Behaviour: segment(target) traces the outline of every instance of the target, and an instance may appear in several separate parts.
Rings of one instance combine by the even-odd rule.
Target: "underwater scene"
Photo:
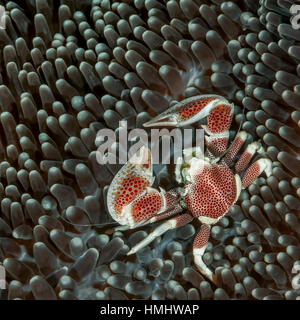
[[[0,2],[0,300],[300,300],[300,1],[284,0],[124,0],[17,0]]]

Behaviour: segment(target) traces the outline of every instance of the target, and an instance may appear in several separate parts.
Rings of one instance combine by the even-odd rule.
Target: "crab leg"
[[[208,151],[208,156],[211,158],[215,158],[215,159],[222,155],[226,150],[229,138],[229,132],[227,129],[224,133],[218,134],[213,134],[206,136],[205,135],[205,140]]]
[[[226,152],[226,153],[222,161],[223,162],[228,166],[234,159],[245,142],[247,138],[247,133],[244,131],[240,131],[236,136],[235,138]]]
[[[144,225],[147,224],[154,223],[170,217],[180,213],[181,211],[182,213],[183,208],[178,204],[173,208],[163,213],[159,214],[156,215],[150,218],[149,220],[145,221]]]
[[[150,218],[147,220],[148,219],[141,220],[141,221],[130,226],[124,226],[126,225],[116,227],[114,230],[119,231],[126,231],[130,229],[139,227],[144,226],[148,224],[154,223],[173,216],[180,213],[183,209],[181,205],[179,204],[175,206],[175,207],[160,214],[156,214],[152,216],[150,214]]]
[[[217,95],[202,95],[183,100],[165,111],[148,122],[144,124],[145,127],[158,126],[171,126],[180,127],[194,123],[207,117],[207,125],[202,126],[208,135],[205,137],[209,152],[212,157],[217,157],[226,151],[229,135],[229,129],[231,124],[233,113],[233,106],[224,97]]]
[[[206,224],[202,224],[200,230],[196,236],[193,243],[193,248],[194,262],[200,272],[210,280],[215,283],[216,283],[216,278],[214,274],[212,272],[204,263],[202,258],[206,249],[210,233],[210,226]]]
[[[257,142],[253,142],[248,145],[237,162],[235,166],[235,170],[237,173],[241,173],[247,166],[251,160],[254,154],[261,148],[261,144]]]
[[[133,247],[127,254],[128,255],[134,254],[142,248],[146,246],[150,243],[156,238],[164,233],[169,230],[183,226],[187,224],[193,220],[193,218],[190,214],[186,213],[179,216],[172,218],[161,224],[152,232],[144,239]]]
[[[264,158],[263,158],[254,162],[246,171],[243,177],[242,178],[242,186],[243,188],[247,188],[250,184],[254,182],[259,175],[264,171],[265,171],[267,176],[270,176],[272,172],[272,164],[271,160]]]

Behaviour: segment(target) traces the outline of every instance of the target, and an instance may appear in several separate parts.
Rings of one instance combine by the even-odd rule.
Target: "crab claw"
[[[153,183],[155,179],[152,172],[151,153],[147,147],[143,146],[129,160],[120,170],[116,175],[110,185],[107,196],[107,204],[110,215],[119,223],[124,225],[128,225],[127,217],[124,214],[123,208],[128,205],[145,191],[147,187],[150,187]]]
[[[178,194],[173,194],[173,191],[167,192],[160,187],[160,192],[153,188],[147,187],[146,190],[129,204],[127,206],[123,207],[122,214],[127,221],[130,226],[134,226],[139,223],[144,221],[147,222],[153,222],[158,221],[161,214],[169,210],[177,209],[173,214],[182,210],[182,208],[178,206],[179,199]]]
[[[199,96],[191,97],[179,102],[159,115],[144,124],[145,127],[160,126],[169,126],[180,127],[194,123],[208,116],[212,111],[215,108],[219,105],[222,104],[230,105],[228,101],[223,97],[218,95],[201,95]]]
[[[203,128],[208,135],[205,138],[209,153],[211,153],[214,158],[218,157],[226,151],[229,138],[229,129],[231,125],[233,114],[233,105],[229,104],[230,103],[219,102],[211,111],[207,118],[207,125],[202,125]]]
[[[143,146],[129,160],[121,169],[114,178],[109,188],[107,198],[107,204],[110,215],[118,222],[122,225],[126,225],[132,228],[149,222],[156,221],[174,214],[180,212],[182,209],[179,203],[180,199],[180,195],[176,188],[167,192],[161,188],[159,191],[151,187],[155,179],[152,173],[151,153],[149,149]]]

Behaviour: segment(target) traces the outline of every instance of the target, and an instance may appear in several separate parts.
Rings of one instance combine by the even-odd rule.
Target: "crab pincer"
[[[146,127],[154,127],[169,126],[180,127],[192,124],[205,118],[207,118],[207,124],[202,126],[207,134],[205,137],[206,141],[206,144],[212,155],[216,157],[222,154],[226,149],[229,137],[229,129],[231,125],[233,114],[233,106],[228,100],[221,96],[212,94],[210,95],[204,95],[192,97],[179,102],[143,125]]]
[[[114,219],[121,224],[129,226],[132,228],[148,223],[157,221],[181,211],[182,209],[179,203],[179,195],[175,190],[167,192],[162,189],[158,190],[151,187],[155,179],[153,175],[151,156],[151,152],[147,147],[143,146],[129,160],[121,169],[114,178],[108,190],[107,201],[109,212]]]

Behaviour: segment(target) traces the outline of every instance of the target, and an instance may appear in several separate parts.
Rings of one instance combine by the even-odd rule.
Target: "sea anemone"
[[[0,130],[1,134],[0,147],[0,262],[5,266],[7,290],[0,291],[1,299],[240,299],[300,299],[300,291],[292,287],[293,265],[300,260],[299,234],[300,182],[300,133],[300,40],[299,31],[293,29],[290,20],[291,1],[271,0],[262,1],[254,0],[231,1],[213,0],[128,0],[124,1],[94,0],[89,1],[63,0],[3,1],[5,28],[0,28]],[[132,257],[125,256],[129,249],[152,230],[152,226],[126,231],[117,231],[106,209],[106,196],[109,185],[120,165],[98,165],[96,158],[96,135],[101,128],[109,128],[118,132],[119,120],[127,120],[128,128],[141,128],[144,123],[176,101],[203,93],[217,93],[235,103],[235,123],[250,134],[252,140],[260,140],[274,165],[271,177],[262,177],[242,193],[239,201],[219,223],[212,228],[211,239],[205,254],[205,263],[217,273],[217,285],[210,283],[194,268],[191,247],[197,224],[191,224],[167,233]],[[172,186],[172,173],[165,165],[156,169],[156,180],[164,187]]]

